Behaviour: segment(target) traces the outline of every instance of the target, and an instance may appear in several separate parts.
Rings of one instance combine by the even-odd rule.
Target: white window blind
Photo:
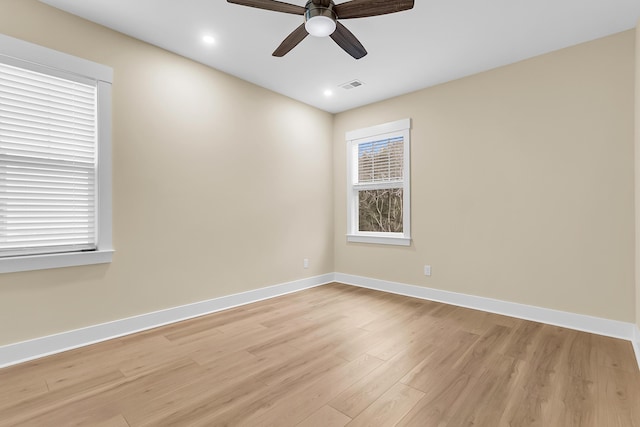
[[[68,79],[0,63],[0,257],[91,250],[97,249],[96,207],[97,139],[97,87],[89,81],[81,82],[74,78]]]
[[[395,137],[374,141],[366,142],[358,144],[358,184],[369,184],[381,182],[387,182],[402,181],[403,177],[403,159],[404,155],[403,146],[403,137]]]

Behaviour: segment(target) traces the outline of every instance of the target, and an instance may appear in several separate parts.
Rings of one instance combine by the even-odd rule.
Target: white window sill
[[[347,234],[347,242],[360,243],[383,244],[385,245],[410,246],[411,242],[410,238],[402,236],[369,235],[365,235],[359,234],[355,235],[351,234]]]
[[[99,250],[97,251],[37,255],[13,257],[4,258],[0,259],[0,273],[8,273],[47,269],[106,263],[111,263],[114,250]]]

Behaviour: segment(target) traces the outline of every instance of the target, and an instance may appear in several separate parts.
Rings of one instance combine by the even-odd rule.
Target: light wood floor
[[[276,426],[418,426],[509,426],[580,427],[640,426],[640,373],[628,342],[472,310],[336,284],[332,284],[234,309],[0,370],[0,425],[5,426]]]

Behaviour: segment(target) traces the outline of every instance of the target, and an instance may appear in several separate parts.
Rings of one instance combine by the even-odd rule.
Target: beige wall
[[[116,251],[113,264],[0,275],[0,345],[58,332],[333,271],[333,236],[331,115],[49,7],[34,0],[0,0],[0,32],[113,67],[114,244]],[[311,265],[307,271],[302,268],[304,257],[310,257]]]
[[[336,271],[625,321],[634,322],[634,178],[633,139],[634,31],[629,31],[337,115],[334,121],[335,260]],[[412,118],[412,246],[407,248],[346,243],[345,132],[407,117]],[[423,264],[432,265],[432,277],[423,276]]]

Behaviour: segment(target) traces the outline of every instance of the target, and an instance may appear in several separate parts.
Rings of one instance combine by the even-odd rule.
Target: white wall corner
[[[263,300],[330,283],[334,280],[334,273],[330,273],[322,275],[298,280],[245,292],[176,307],[65,332],[0,347],[0,368],[9,366],[88,345],[173,323]]]
[[[578,314],[505,301],[411,285],[339,273],[335,273],[335,281],[342,283],[377,290],[464,307],[557,326],[635,342],[637,352],[638,339],[634,339],[634,330],[636,326],[630,323]]]

